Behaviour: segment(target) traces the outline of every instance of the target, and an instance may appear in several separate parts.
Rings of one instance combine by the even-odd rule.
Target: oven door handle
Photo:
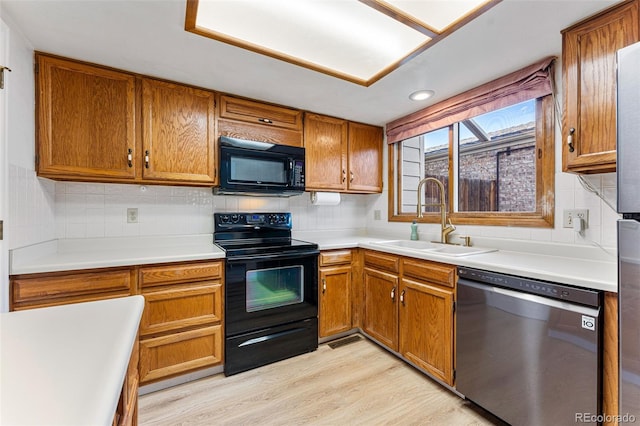
[[[301,252],[293,253],[262,254],[245,256],[229,257],[225,260],[230,263],[233,263],[257,260],[261,261],[266,260],[278,260],[297,259],[312,256],[316,256],[320,254],[319,250],[314,250],[310,251]]]

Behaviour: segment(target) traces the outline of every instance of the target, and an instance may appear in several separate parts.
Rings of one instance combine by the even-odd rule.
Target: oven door
[[[317,317],[317,260],[319,252],[313,249],[312,251],[231,257],[226,261],[225,332],[227,337],[311,318]]]

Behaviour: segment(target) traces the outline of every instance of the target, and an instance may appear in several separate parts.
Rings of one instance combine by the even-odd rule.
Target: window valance
[[[397,142],[477,116],[484,113],[513,105],[517,103],[551,94],[553,90],[553,67],[556,57],[551,56],[524,68],[433,105],[386,124],[387,141],[391,144]]]

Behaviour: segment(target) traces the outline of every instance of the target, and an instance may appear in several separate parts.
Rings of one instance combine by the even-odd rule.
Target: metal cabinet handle
[[[145,168],[149,169],[150,160],[149,156],[149,152],[147,149],[145,152]]]
[[[400,302],[401,302],[404,307],[405,305],[405,299],[404,301],[405,291],[407,291],[403,289],[400,295]]]
[[[322,280],[323,287],[322,285],[322,293],[324,294],[326,291],[326,280],[324,277]]]
[[[352,171],[350,171],[350,183],[352,183],[354,179],[354,175]]]
[[[391,291],[391,299],[394,300],[395,300],[395,297],[396,287],[394,286]]]
[[[267,118],[260,118],[257,120],[263,123],[269,124],[273,124],[273,121]]]
[[[342,171],[342,182],[344,183],[346,180],[346,171],[344,168]]]
[[[575,150],[573,136],[575,133],[575,127],[574,129],[573,127],[569,129],[569,134],[567,138],[567,143],[569,151],[570,152],[574,152]]]
[[[128,165],[129,168],[133,167],[132,160],[132,149],[128,149],[128,153],[127,157]]]

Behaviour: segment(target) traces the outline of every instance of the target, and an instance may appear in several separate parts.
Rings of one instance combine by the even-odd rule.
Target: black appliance
[[[219,141],[220,151],[220,186],[213,189],[214,194],[235,194],[265,196],[280,196],[285,197],[302,194],[305,189],[305,148],[246,140],[221,136]]]
[[[291,213],[214,213],[215,227],[214,242],[226,252],[225,275],[225,362],[224,373],[228,376],[317,349],[318,345],[318,245],[291,238]]]

